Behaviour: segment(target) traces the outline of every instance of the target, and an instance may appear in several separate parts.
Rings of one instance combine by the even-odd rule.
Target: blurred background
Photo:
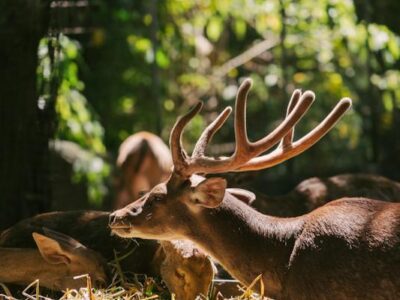
[[[267,0],[218,0],[212,1],[152,0],[144,1],[122,0],[13,0],[0,3],[0,96],[1,101],[0,194],[0,230],[22,218],[49,210],[86,208],[109,209],[114,195],[113,188],[116,172],[114,167],[119,144],[130,135],[141,130],[153,132],[166,142],[176,117],[200,100],[206,103],[202,113],[191,122],[185,133],[185,148],[191,149],[202,130],[226,106],[233,105],[239,82],[250,76],[254,83],[248,102],[248,131],[251,139],[260,138],[275,128],[285,115],[286,106],[294,89],[313,90],[317,95],[315,104],[296,128],[296,137],[302,136],[316,125],[342,97],[352,97],[354,107],[322,141],[302,155],[271,169],[247,175],[230,175],[233,182],[245,176],[254,189],[269,194],[285,193],[301,180],[313,176],[327,176],[348,172],[377,173],[396,180],[400,178],[400,2],[396,0],[365,1],[357,0]],[[215,137],[209,148],[209,155],[229,154],[234,148],[233,123],[231,119]]]

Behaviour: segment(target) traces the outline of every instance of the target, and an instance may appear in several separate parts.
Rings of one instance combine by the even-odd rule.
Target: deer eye
[[[158,194],[154,195],[153,199],[156,201],[162,201],[163,200],[163,196],[161,195],[156,195]]]

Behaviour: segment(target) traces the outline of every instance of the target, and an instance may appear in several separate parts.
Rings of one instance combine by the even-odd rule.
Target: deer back
[[[257,201],[253,201],[253,206],[260,211],[275,216],[289,217],[298,216],[309,212],[331,201],[344,197],[364,197],[391,202],[400,202],[400,183],[378,175],[359,173],[361,174],[341,174],[334,176],[325,178],[321,177],[313,177],[305,180],[300,183],[290,192],[284,195],[272,196],[257,193]]]

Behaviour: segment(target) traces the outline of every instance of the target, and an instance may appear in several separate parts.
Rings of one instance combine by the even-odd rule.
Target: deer
[[[316,98],[313,92],[307,90],[298,97],[292,97],[288,105],[286,116],[276,129],[256,142],[248,141],[246,125],[246,102],[252,83],[247,78],[240,86],[236,97],[234,123],[235,151],[231,156],[217,158],[206,156],[205,151],[214,134],[224,123],[232,111],[232,107],[225,108],[217,118],[204,129],[190,156],[183,148],[181,140],[183,131],[188,122],[199,112],[202,106],[201,101],[187,113],[178,118],[170,134],[170,146],[174,169],[169,179],[155,187],[136,201],[111,214],[109,224],[113,232],[123,238],[135,238],[165,240],[188,239],[213,257],[234,277],[247,286],[259,276],[265,288],[263,295],[277,299],[400,299],[400,204],[362,198],[341,198],[320,207],[307,214],[290,218],[276,217],[262,214],[226,192],[227,181],[220,177],[202,177],[208,175],[230,172],[254,171],[272,167],[304,152],[318,141],[329,131],[351,106],[351,99],[342,98],[329,114],[305,136],[293,141],[295,125],[306,112]],[[266,152],[277,144],[273,151]]]
[[[19,248],[20,252],[28,248],[34,248],[36,240],[32,238],[33,233],[40,234],[47,234],[46,229],[61,232],[76,239],[103,256],[105,260],[115,264],[116,255],[125,258],[118,260],[118,265],[124,273],[144,274],[155,277],[161,277],[165,282],[170,292],[175,294],[177,299],[195,299],[198,294],[207,295],[216,268],[206,253],[199,250],[189,241],[157,241],[137,239],[133,240],[125,240],[112,235],[108,226],[109,212],[97,211],[67,211],[65,212],[54,212],[44,213],[21,221],[1,233],[0,238],[0,249]],[[8,266],[14,265],[13,261],[8,261]]]
[[[116,166],[120,169],[121,174],[117,180],[116,185],[117,194],[114,203],[114,209],[124,207],[135,199],[139,198],[140,192],[148,190],[157,184],[167,179],[172,169],[172,162],[171,155],[168,148],[159,136],[149,132],[143,131],[134,134],[125,139],[119,148]]]
[[[17,284],[26,286],[38,279],[40,285],[49,289],[59,291],[69,289],[77,289],[86,286],[86,278],[74,278],[75,276],[85,274],[89,275],[95,287],[104,287],[107,281],[107,267],[104,258],[96,252],[87,248],[83,245],[70,237],[60,233],[49,230],[47,230],[45,235],[35,232],[32,233],[32,237],[37,247],[36,249],[32,248],[8,248],[0,247],[0,282]]]

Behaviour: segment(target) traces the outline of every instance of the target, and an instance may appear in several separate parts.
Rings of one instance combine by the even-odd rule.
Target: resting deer
[[[213,158],[205,156],[205,149],[214,134],[224,124],[232,109],[227,108],[205,129],[190,156],[182,149],[181,138],[184,127],[201,110],[201,102],[185,115],[177,120],[170,137],[170,145],[174,166],[174,170],[170,178],[133,203],[113,213],[109,222],[113,232],[124,238],[138,237],[146,239],[190,239],[220,262],[232,275],[248,286],[257,276],[262,275],[266,296],[283,299],[400,299],[400,204],[363,199],[343,199],[331,202],[305,215],[292,218],[282,218],[263,215],[226,192],[226,180],[217,177],[205,179],[193,174],[211,174],[257,170],[274,166],[308,149],[328,132],[351,105],[351,99],[342,99],[326,118],[308,134],[293,143],[294,126],[305,113],[314,100],[314,93],[306,91],[299,97],[293,97],[288,106],[287,116],[277,128],[268,135],[256,142],[249,142],[247,137],[245,111],[247,96],[252,81],[245,80],[238,90],[235,113],[235,128],[236,150],[230,157]],[[270,153],[262,154],[278,143],[278,147]]]
[[[121,269],[124,273],[146,274],[150,276],[161,276],[166,283],[171,293],[175,294],[177,299],[195,299],[198,294],[206,295],[214,273],[214,266],[207,255],[197,250],[191,242],[162,241],[160,245],[157,241],[135,239],[135,241],[126,240],[111,235],[110,229],[107,225],[110,213],[99,211],[72,211],[68,212],[54,212],[41,214],[34,217],[23,220],[1,233],[0,238],[0,247],[6,247],[31,248],[35,247],[35,242],[32,238],[32,232],[38,232],[43,233],[43,227],[68,234],[102,255],[108,261],[114,261],[114,249],[121,257],[130,252],[131,254],[119,261]]]
[[[290,217],[304,214],[333,200],[345,197],[369,197],[367,198],[391,202],[400,202],[400,183],[378,175],[359,173],[361,174],[342,174],[326,178],[320,177],[313,177],[300,182],[293,190],[286,194],[282,195],[274,196],[258,194],[257,199],[252,205],[261,212],[276,216]]]
[[[20,248],[0,248],[0,282],[27,285],[38,279],[40,286],[55,290],[64,290],[73,288],[77,289],[86,286],[86,278],[74,279],[74,276],[85,274],[89,275],[95,287],[105,286],[107,280],[106,269],[106,262],[98,253],[85,247],[77,241],[65,235],[47,230],[46,236],[35,232],[31,233],[38,249]]]
[[[120,170],[121,174],[118,179],[117,188],[117,195],[114,204],[114,208],[120,208],[132,202],[132,199],[138,199],[141,191],[146,191],[153,187],[157,184],[167,179],[172,169],[172,159],[168,148],[159,137],[149,132],[142,131],[128,137],[120,146],[117,161],[117,166]]]

